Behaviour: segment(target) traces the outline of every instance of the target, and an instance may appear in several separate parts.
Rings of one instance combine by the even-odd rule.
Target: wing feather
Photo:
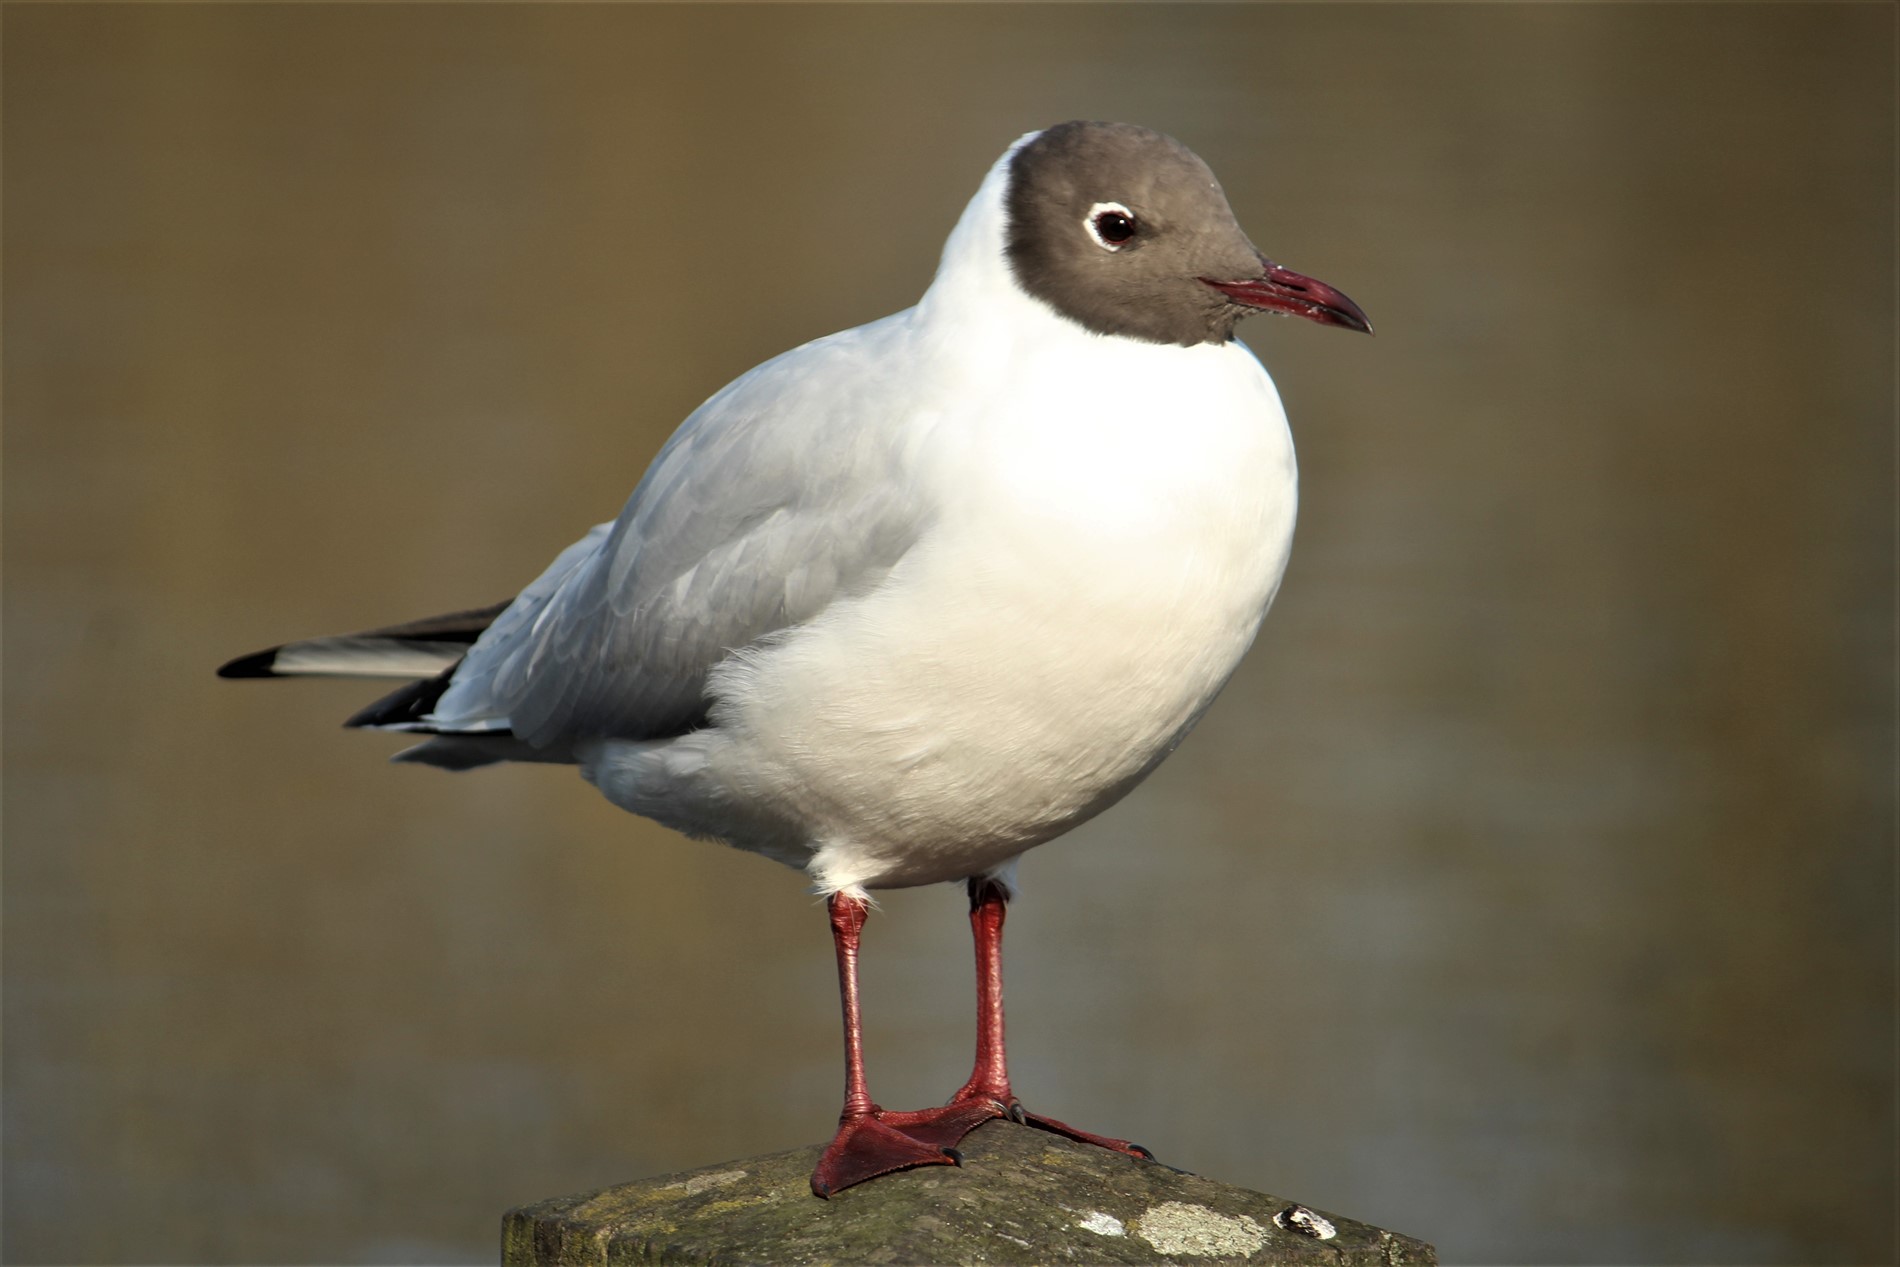
[[[679,733],[704,721],[706,674],[718,662],[772,633],[811,620],[833,602],[874,589],[918,539],[924,525],[909,490],[922,417],[893,418],[890,402],[906,398],[876,375],[877,347],[904,314],[796,349],[738,379],[691,415],[664,448],[614,523],[601,525],[569,549],[494,622],[460,665],[427,722],[437,731],[505,728],[540,749],[587,737],[647,738]]]

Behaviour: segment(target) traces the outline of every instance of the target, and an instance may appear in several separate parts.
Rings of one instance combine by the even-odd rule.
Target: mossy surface
[[[816,1146],[645,1180],[585,1195],[551,1199],[510,1212],[503,1222],[503,1258],[508,1267],[577,1267],[614,1264],[750,1265],[855,1264],[1365,1264],[1380,1267],[1428,1267],[1436,1262],[1432,1246],[1358,1222],[1075,1142],[1004,1120],[983,1125],[962,1143],[963,1165],[926,1167],[876,1179],[823,1201],[811,1195],[808,1179],[822,1149]]]

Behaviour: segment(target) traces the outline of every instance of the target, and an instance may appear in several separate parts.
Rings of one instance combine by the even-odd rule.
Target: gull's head
[[[1364,311],[1338,290],[1277,265],[1256,249],[1241,229],[1214,174],[1196,154],[1164,134],[1128,124],[1077,121],[1056,125],[1025,140],[1009,154],[1004,200],[1006,257],[1015,281],[1024,291],[1095,333],[1180,345],[1226,342],[1240,318],[1255,312],[1277,312],[1371,333]]]

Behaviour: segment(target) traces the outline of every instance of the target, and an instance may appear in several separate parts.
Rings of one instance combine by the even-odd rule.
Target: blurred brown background
[[[622,500],[674,423],[724,381],[778,350],[912,303],[985,168],[1017,134],[1071,117],[1125,118],[1175,133],[1211,162],[1262,249],[1360,300],[1377,338],[1259,319],[1242,330],[1279,380],[1303,454],[1305,508],[1290,577],[1257,648],[1195,738],[1128,804],[1029,859],[1010,931],[1016,1083],[1046,1113],[1143,1141],[1172,1163],[1431,1238],[1448,1262],[1849,1264],[1893,1261],[1893,9],[1884,5],[1094,7],[12,6],[5,8],[5,1250],[13,1264],[492,1261],[499,1213],[515,1203],[822,1139],[837,1113],[839,1045],[826,921],[794,873],[621,816],[564,769],[516,768],[457,777],[380,763],[399,741],[336,730],[373,686],[217,682],[218,661],[291,636],[358,628],[504,597]],[[867,939],[869,1060],[885,1104],[938,1102],[967,1072],[972,1000],[962,896],[951,888],[892,894]]]

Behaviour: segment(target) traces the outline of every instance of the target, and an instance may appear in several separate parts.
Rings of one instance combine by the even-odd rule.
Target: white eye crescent
[[[1114,202],[1099,202],[1092,205],[1084,219],[1084,226],[1092,238],[1105,250],[1116,251],[1135,237],[1139,229],[1137,218],[1125,205]]]

